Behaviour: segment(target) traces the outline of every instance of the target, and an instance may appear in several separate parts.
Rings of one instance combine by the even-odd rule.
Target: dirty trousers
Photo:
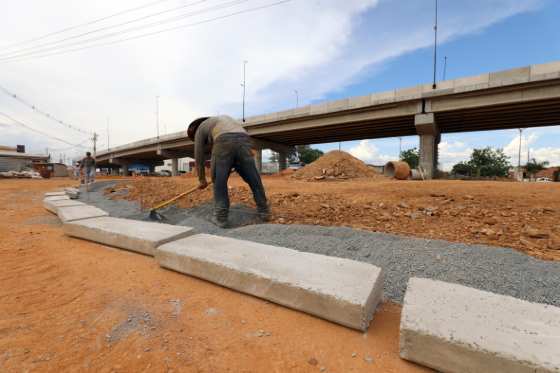
[[[241,133],[227,133],[218,137],[214,142],[212,150],[211,165],[211,173],[213,182],[214,204],[214,214],[217,220],[223,222],[227,221],[230,204],[227,184],[232,167],[251,188],[256,205],[258,213],[264,215],[268,214],[269,210],[264,188],[251,151],[252,146],[250,138],[247,134]]]

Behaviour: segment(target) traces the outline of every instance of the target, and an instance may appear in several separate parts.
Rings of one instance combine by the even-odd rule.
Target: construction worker
[[[96,162],[94,158],[92,157],[90,152],[86,152],[86,157],[83,158],[80,162],[80,170],[84,172],[84,176],[85,184],[88,184],[95,181]]]
[[[194,143],[195,162],[199,180],[199,189],[205,189],[208,185],[205,174],[205,162],[207,153],[211,153],[211,178],[213,182],[214,206],[214,223],[220,227],[224,228],[228,226],[229,200],[227,184],[232,167],[251,188],[257,207],[257,212],[261,221],[269,221],[270,215],[265,191],[251,151],[252,143],[248,133],[238,121],[228,116],[200,117],[188,126],[188,136]]]

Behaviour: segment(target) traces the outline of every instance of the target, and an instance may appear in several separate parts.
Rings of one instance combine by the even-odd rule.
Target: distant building
[[[557,181],[556,182],[560,181],[560,167],[549,167],[536,173],[535,177],[538,178],[544,178],[544,177],[548,178],[553,181]]]
[[[34,155],[25,152],[25,146],[21,145],[17,145],[16,147],[0,146],[0,172],[13,171],[20,171],[33,168],[34,164],[46,163],[49,159],[49,155]]]
[[[262,165],[262,174],[274,174],[279,172],[279,166],[277,162],[263,162]]]
[[[178,171],[182,173],[184,172],[187,173],[191,172],[193,167],[194,167],[194,160],[191,158],[185,157],[187,158],[182,158],[178,159]],[[164,165],[156,167],[156,171],[172,171],[172,160],[165,160]]]

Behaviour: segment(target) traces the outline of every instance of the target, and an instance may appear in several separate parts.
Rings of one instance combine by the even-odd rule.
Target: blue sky
[[[458,37],[440,44],[438,48],[438,80],[443,78],[444,55],[448,57],[447,61],[446,78],[451,79],[534,64],[544,63],[560,59],[560,1],[543,1],[536,9],[509,17],[494,24],[470,34]],[[376,68],[372,71],[364,70],[356,83],[336,91],[330,92],[325,96],[326,100],[362,95],[368,93],[432,82],[433,50],[431,46],[396,57],[385,62],[381,70]],[[450,151],[464,157],[467,149],[488,146],[506,148],[514,140],[518,141],[518,130],[513,130],[501,131],[476,132],[442,135],[442,142],[452,145]],[[523,134],[531,139],[529,149],[550,148],[557,149],[560,145],[560,126],[555,127],[528,129]],[[378,154],[394,156],[398,155],[399,139],[377,139],[367,141],[376,148]],[[364,17],[364,23],[376,22],[384,11],[395,9],[389,0],[381,3],[379,7],[370,10]],[[418,146],[418,141],[416,137],[403,138],[403,148]],[[341,145],[344,150],[349,150],[358,146],[360,142],[346,142]],[[317,146],[324,151],[338,149],[339,143]],[[453,6],[453,1],[440,0],[440,10]],[[557,151],[548,158],[560,165]],[[524,143],[522,162],[526,157],[526,147]],[[449,160],[456,161],[457,157],[452,156]],[[512,162],[517,163],[516,155]]]
[[[373,93],[432,82],[433,0],[293,0],[282,5],[152,36],[40,58],[0,62],[0,84],[41,109],[68,123],[100,135],[99,149],[156,136],[156,96],[159,96],[160,133],[182,131],[195,117],[218,114],[241,117],[243,60],[247,60],[247,114],[251,116],[295,107],[295,89],[299,91],[301,105],[339,98]],[[442,72],[443,57],[448,56],[447,78],[451,79],[560,59],[560,0],[440,0],[439,79]],[[0,56],[6,55],[6,46],[139,6],[139,0],[80,2],[60,0],[55,3],[38,0],[21,0],[10,5],[10,13],[0,15]],[[65,141],[31,132],[4,117],[0,118],[0,141],[5,145],[24,144],[33,152],[44,152],[47,146],[57,159],[62,153],[68,158],[80,157],[86,149],[68,145],[85,143],[91,148],[84,134],[67,128],[39,115],[7,95],[0,94],[0,112]],[[179,26],[273,2],[275,0],[249,0],[226,10],[207,12],[210,5],[223,4],[229,0],[197,2],[190,0],[166,0],[158,3],[146,1],[155,5],[27,44],[26,49],[48,42],[66,49],[60,39],[86,32],[96,37],[95,27],[106,27],[120,35],[105,37],[102,42],[120,41],[121,21],[144,27],[145,21],[135,23],[134,19],[165,11],[167,15],[150,18],[150,22],[182,14],[186,10],[173,11],[169,9],[197,3],[188,9],[204,12],[187,19],[127,33],[131,37],[170,26]],[[507,131],[444,135],[440,147],[440,163],[445,170],[468,157],[473,148],[486,146],[501,147],[517,161],[517,131]],[[560,127],[527,130],[523,143],[523,155],[529,150],[533,156],[560,165],[560,149],[557,144]],[[380,164],[398,156],[398,138],[343,143],[342,148],[370,163]],[[403,138],[403,148],[417,146],[417,137]],[[339,148],[337,143],[319,146],[324,150]]]
[[[451,79],[533,64],[544,63],[560,59],[560,1],[544,1],[533,10],[512,16],[480,30],[442,43],[438,47],[438,79],[443,79],[444,56],[447,56],[446,78]],[[330,92],[324,97],[327,100],[360,95],[432,82],[433,48],[429,46],[391,59],[383,63],[382,68],[366,69],[360,75],[356,83],[339,90]],[[469,149],[488,146],[506,148],[519,139],[517,130],[473,132],[443,135],[442,141],[446,150],[451,147],[449,161],[442,165],[449,170],[450,165],[467,154]],[[529,148],[536,152],[543,148],[558,149],[560,142],[560,126],[554,127],[527,129],[524,133],[530,143]],[[385,159],[382,155],[397,156],[399,147],[399,139],[385,139],[367,140],[377,150],[373,152],[379,155],[370,160],[379,162]],[[388,1],[366,13],[363,23],[376,22],[382,13],[392,8],[393,4]],[[419,146],[416,136],[403,138],[403,149]],[[352,150],[359,146],[359,141],[342,142],[342,150]],[[325,151],[339,148],[339,143],[316,146]],[[440,11],[446,7],[453,7],[453,1],[440,0]],[[546,158],[560,165],[560,159],[557,151]],[[523,142],[522,162],[526,159],[527,149]],[[546,157],[549,153],[540,151],[539,155]],[[517,164],[517,155],[511,161]]]

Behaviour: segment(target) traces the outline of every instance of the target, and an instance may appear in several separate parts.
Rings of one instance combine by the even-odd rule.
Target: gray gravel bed
[[[481,245],[473,245],[371,232],[348,228],[298,225],[254,224],[252,210],[242,206],[234,206],[229,216],[234,226],[230,229],[220,229],[209,221],[213,210],[209,203],[192,209],[181,209],[174,207],[162,210],[162,214],[168,218],[167,223],[192,227],[201,232],[225,236],[304,251],[368,262],[384,269],[385,275],[385,297],[401,304],[409,277],[425,277],[455,283],[535,302],[560,306],[560,263],[539,260],[511,249]],[[114,216],[142,220],[147,220],[147,213],[140,211],[139,204],[121,200],[113,201],[105,198],[101,190],[111,184],[98,185],[87,195],[82,192],[80,200],[102,208]]]

